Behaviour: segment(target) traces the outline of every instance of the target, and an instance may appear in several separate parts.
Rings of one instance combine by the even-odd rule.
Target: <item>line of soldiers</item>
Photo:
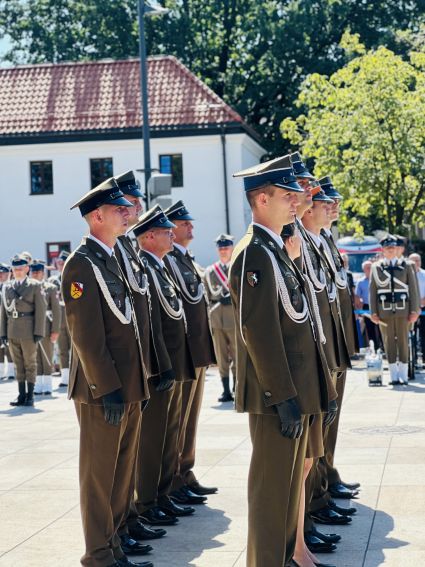
[[[70,342],[64,314],[64,304],[60,295],[60,275],[46,279],[46,265],[44,261],[34,260],[27,251],[12,257],[11,266],[1,263],[0,268],[1,279],[0,286],[0,357],[0,378],[6,378],[6,359],[8,376],[12,380],[15,376],[15,366],[19,393],[17,399],[11,402],[11,406],[34,406],[34,395],[51,395],[53,388],[52,380],[53,366],[54,344],[58,343],[61,365],[61,382],[58,387],[66,387],[68,383]],[[62,250],[57,260],[57,266],[60,272],[69,253]]]
[[[338,219],[341,196],[327,176],[317,181],[309,171],[297,152],[234,174],[243,179],[247,199],[252,211],[253,223],[234,250],[230,271],[230,289],[237,327],[237,357],[236,411],[249,413],[249,424],[253,449],[248,480],[248,508],[247,567],[280,567],[288,565],[311,567],[321,564],[314,553],[335,551],[340,535],[320,533],[314,524],[349,524],[356,509],[340,507],[333,498],[351,499],[358,495],[359,484],[344,483],[333,463],[347,371],[350,366],[350,356],[359,351],[349,283],[343,261],[332,236],[331,224]]]
[[[66,261],[62,274],[62,293],[72,346],[69,379],[69,397],[73,399],[80,427],[80,502],[86,548],[80,564],[93,567],[152,566],[151,561],[133,562],[128,556],[148,554],[153,548],[144,541],[161,538],[166,533],[163,527],[177,524],[180,518],[195,514],[194,505],[203,504],[218,488],[201,486],[193,471],[196,454],[196,436],[207,367],[216,362],[209,323],[207,299],[202,281],[202,272],[187,248],[193,237],[193,218],[181,200],[164,211],[158,205],[143,214],[140,200],[142,196],[131,171],[104,182],[82,197],[72,208],[78,208],[89,227],[89,233]]]

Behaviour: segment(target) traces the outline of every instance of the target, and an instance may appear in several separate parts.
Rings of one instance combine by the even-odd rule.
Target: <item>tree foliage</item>
[[[297,106],[305,111],[295,119],[287,118],[282,122],[281,129],[284,137],[294,144],[301,144],[303,156],[314,159],[316,176],[330,175],[338,188],[345,196],[345,227],[361,231],[366,218],[383,219],[386,230],[406,233],[413,222],[424,226],[425,193],[425,53],[413,52],[409,63],[385,47],[367,51],[356,36],[345,34],[344,47],[353,55],[357,53],[348,64],[330,76],[313,74],[306,79],[297,100]],[[375,220],[375,228],[380,228],[379,221]]]
[[[360,33],[367,49],[386,45],[400,53],[407,53],[412,33],[416,33],[425,13],[425,0],[162,0],[160,4],[170,9],[166,16],[147,18],[147,43],[149,52],[175,55],[240,113],[264,138],[266,146],[273,155],[286,149],[278,129],[283,117],[297,115],[298,110],[293,104],[303,80],[313,72],[330,75],[346,63],[346,54],[338,44],[345,29]],[[137,0],[0,0],[0,30],[10,38],[12,48],[5,58],[10,61],[31,63],[138,56]]]

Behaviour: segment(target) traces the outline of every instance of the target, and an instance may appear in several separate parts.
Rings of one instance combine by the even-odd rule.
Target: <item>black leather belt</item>
[[[14,312],[16,313],[15,317],[12,313],[12,317],[14,318],[27,317],[34,316],[34,312]]]

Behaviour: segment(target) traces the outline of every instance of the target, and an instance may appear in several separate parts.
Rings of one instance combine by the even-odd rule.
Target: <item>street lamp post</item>
[[[150,135],[149,120],[148,97],[148,77],[145,34],[144,15],[156,15],[168,13],[168,10],[161,7],[156,7],[152,5],[144,0],[138,0],[139,41],[140,73],[142,116],[143,123],[142,128],[144,151],[144,167],[145,183],[146,209],[149,209],[150,199],[148,188],[148,182],[152,174],[150,151]]]

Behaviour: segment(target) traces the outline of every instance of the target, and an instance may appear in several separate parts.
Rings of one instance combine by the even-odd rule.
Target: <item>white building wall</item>
[[[69,211],[70,206],[90,188],[90,159],[112,157],[114,174],[119,174],[127,169],[143,169],[143,146],[141,140],[118,140],[114,141],[79,142],[6,146],[0,147],[0,261],[8,262],[15,253],[28,250],[37,258],[46,259],[46,242],[70,241],[73,250],[87,231],[87,226],[77,210]],[[215,259],[214,239],[217,234],[226,230],[222,148],[220,136],[195,136],[191,137],[157,138],[151,139],[151,155],[152,167],[158,167],[160,154],[182,153],[184,186],[180,188],[173,188],[173,200],[183,199],[195,219],[195,238],[191,247],[198,261],[205,265]],[[265,151],[246,134],[231,134],[226,136],[230,221],[230,230],[238,239],[246,229],[245,201],[241,181],[232,178],[232,172],[256,164]],[[30,162],[40,160],[53,161],[54,195],[30,195]]]

